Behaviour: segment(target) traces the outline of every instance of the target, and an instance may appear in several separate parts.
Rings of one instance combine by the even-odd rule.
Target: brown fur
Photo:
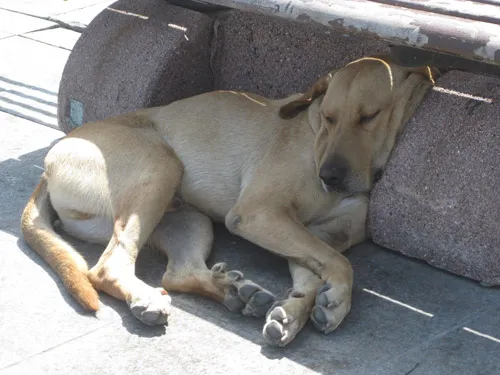
[[[87,274],[88,271],[86,261],[53,231],[52,225],[55,215],[48,200],[47,187],[46,179],[43,177],[33,193],[26,207],[22,216],[22,225],[24,237],[28,243],[56,272],[60,277],[68,291],[86,310],[97,311],[99,307],[99,299],[97,293],[88,279]]]
[[[350,310],[353,275],[351,266],[341,252],[367,238],[365,223],[369,193],[379,172],[384,168],[399,133],[432,84],[431,68],[409,69],[397,67],[385,58],[372,57],[358,60],[318,80],[307,93],[280,100],[271,100],[254,94],[229,91],[217,91],[178,101],[166,106],[142,110],[135,113],[85,125],[75,130],[50,150],[45,161],[46,172],[23,212],[22,231],[27,241],[60,276],[71,295],[87,310],[98,309],[97,289],[128,302],[134,315],[147,324],[163,324],[168,319],[170,298],[161,290],[150,287],[136,277],[134,267],[137,254],[146,243],[165,252],[170,260],[162,282],[165,288],[208,296],[222,302],[230,310],[258,316],[267,314],[263,335],[271,345],[286,346],[301,329],[309,317],[322,333],[334,331]],[[290,296],[272,306],[274,298],[270,292],[247,279],[238,271],[227,271],[225,264],[217,264],[210,271],[205,264],[213,243],[212,221],[224,222],[230,231],[289,260],[294,286]],[[52,225],[58,216],[62,229],[79,238],[108,245],[98,262],[89,272],[83,258],[55,232]]]

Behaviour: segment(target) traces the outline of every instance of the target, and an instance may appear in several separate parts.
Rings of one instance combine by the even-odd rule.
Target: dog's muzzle
[[[331,163],[325,162],[321,167],[319,172],[319,176],[323,186],[325,190],[329,192],[333,191],[337,191],[341,192],[345,190],[344,183],[348,173],[348,168],[342,163]]]

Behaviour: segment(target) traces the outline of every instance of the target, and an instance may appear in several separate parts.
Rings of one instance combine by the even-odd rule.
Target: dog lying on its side
[[[229,91],[216,91],[177,101],[166,106],[146,109],[122,116],[84,125],[70,133],[50,150],[45,160],[45,170],[22,215],[22,229],[25,239],[60,276],[69,292],[86,310],[98,310],[99,303],[97,289],[126,302],[135,316],[146,324],[165,324],[169,314],[170,298],[165,290],[199,294],[219,301],[232,311],[255,316],[267,316],[262,334],[271,345],[284,346],[291,342],[310,317],[318,331],[329,333],[339,325],[351,308],[353,270],[341,252],[367,238],[365,226],[369,192],[385,166],[399,133],[433,83],[430,67],[408,69],[394,65],[385,57],[367,57],[355,61],[319,79],[308,92],[280,100],[270,100],[254,94]],[[205,261],[211,250],[213,240],[212,221],[223,221],[231,232],[289,260],[294,287],[286,299],[275,303],[273,294],[247,279],[237,270],[228,271],[224,262],[207,269]],[[161,288],[152,288],[134,276],[135,261],[139,251],[146,244],[164,251],[169,259]],[[78,238],[107,245],[97,264],[89,270],[83,258],[54,231],[53,224],[58,219],[63,230]]]

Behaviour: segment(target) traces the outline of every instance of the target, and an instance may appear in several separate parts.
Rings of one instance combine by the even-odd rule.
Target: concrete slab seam
[[[57,344],[53,345],[49,347],[27,356],[24,358],[7,365],[7,366],[0,368],[0,370],[4,370],[12,367],[39,355],[50,351],[68,343],[98,331],[104,329],[119,322],[110,322],[106,324],[86,332],[69,339]],[[127,316],[132,315],[130,314],[121,317],[124,318]]]
[[[60,46],[43,41],[31,38],[26,34],[21,34],[23,35],[15,35],[29,40],[36,42],[52,47],[62,49],[67,51],[71,51],[71,49]],[[58,25],[57,28],[60,28]],[[35,31],[39,31],[41,30],[37,30]]]
[[[61,21],[57,19],[52,18],[51,16],[47,17],[43,17],[30,14],[18,11],[8,9],[1,7],[0,6],[0,10],[1,10],[18,14],[26,16],[52,22],[57,24],[61,27],[67,29],[79,32],[82,32],[85,28],[87,26],[79,26],[70,24],[66,22]],[[36,31],[42,31],[40,30],[33,30]]]

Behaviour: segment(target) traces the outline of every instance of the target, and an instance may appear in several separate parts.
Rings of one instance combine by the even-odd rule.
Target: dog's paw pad
[[[244,291],[240,291],[240,296],[243,292],[242,298],[247,302],[242,312],[245,315],[260,317],[265,315],[273,304],[275,300],[275,296],[270,292],[259,287],[251,294],[248,293],[249,290],[254,288],[249,288]]]
[[[250,280],[244,279],[243,274],[239,271],[228,271],[226,281],[230,284],[225,287],[225,296],[224,305],[231,311],[236,312],[240,312],[245,315],[254,316],[264,316],[273,304],[275,300],[274,296],[271,292],[266,290]]]
[[[301,322],[287,312],[284,307],[277,302],[267,315],[266,322],[263,328],[262,334],[267,343],[273,346],[283,347],[293,340],[296,335],[301,329],[303,325]],[[286,303],[286,301],[282,301],[281,303]]]
[[[168,318],[171,312],[171,297],[161,288],[156,289],[148,295],[132,299],[129,303],[130,308],[134,316],[147,325],[159,325],[168,323]]]
[[[315,305],[311,313],[311,319],[316,329],[324,334],[328,334],[337,328],[349,311],[351,303],[350,294],[347,294],[347,297],[342,297],[346,293],[342,293],[327,282],[318,291],[315,301]]]
[[[279,321],[271,320],[264,325],[263,332],[263,336],[270,345],[274,346],[278,346],[280,347],[286,345],[286,340],[288,336],[288,332],[285,328]]]

